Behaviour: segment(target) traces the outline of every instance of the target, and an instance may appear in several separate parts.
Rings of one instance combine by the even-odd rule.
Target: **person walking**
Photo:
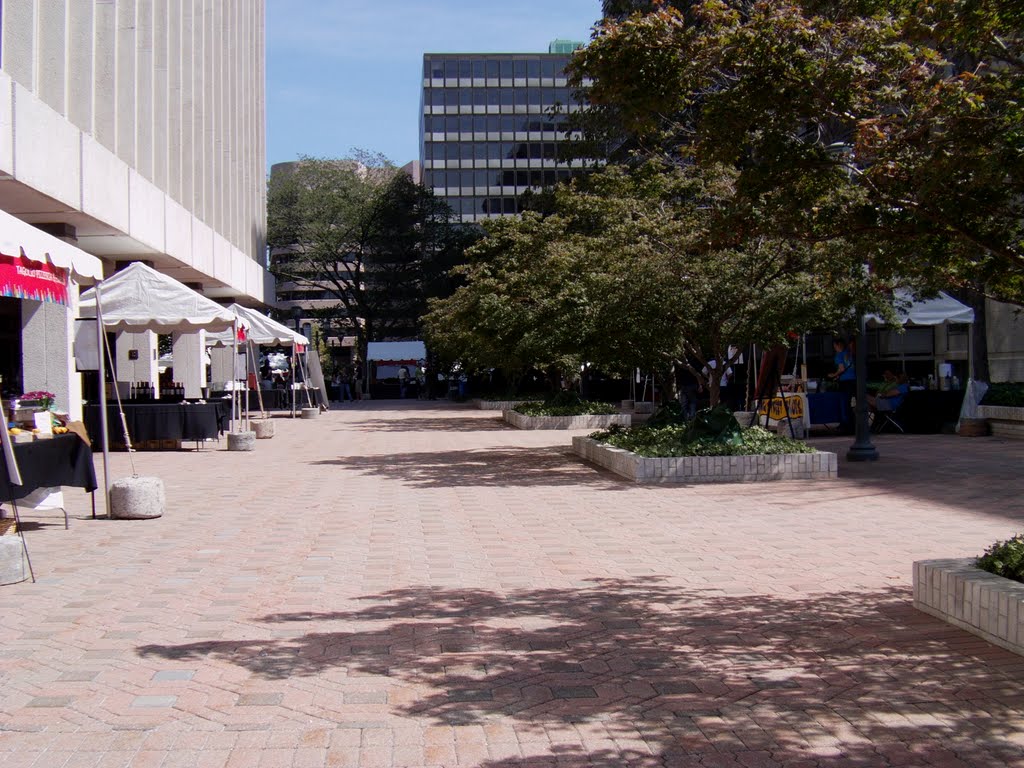
[[[342,401],[354,402],[351,385],[352,376],[348,368],[343,368],[340,374],[339,381],[339,400]]]

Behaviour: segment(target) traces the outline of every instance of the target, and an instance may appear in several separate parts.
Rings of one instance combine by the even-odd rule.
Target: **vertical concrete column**
[[[216,347],[210,349],[211,365],[211,378],[212,382],[221,383],[231,381],[235,379],[234,359],[233,349],[230,347]]]
[[[205,338],[205,332],[200,331],[192,333],[173,333],[173,366],[174,380],[183,385],[185,390],[185,397],[190,399],[202,397],[202,390],[206,385]]]
[[[158,369],[157,365],[158,351],[157,334],[151,331],[137,332],[118,332],[116,340],[116,380],[124,384],[119,389],[124,397],[131,382],[150,383],[157,395]]]
[[[73,352],[73,308],[53,303],[22,300],[21,305],[23,387],[25,392],[41,390],[53,393],[56,397],[55,406],[58,410],[67,412],[76,419],[81,417],[81,387],[80,376],[74,371]],[[71,292],[77,295],[77,286],[71,285]]]

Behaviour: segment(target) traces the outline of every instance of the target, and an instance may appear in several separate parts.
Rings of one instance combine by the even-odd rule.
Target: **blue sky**
[[[267,0],[267,127],[268,165],[294,159],[300,155],[342,157],[355,148],[384,153],[398,165],[418,157],[418,116],[423,52],[546,52],[549,41],[558,38],[588,40],[590,28],[600,14],[600,0],[319,0]]]

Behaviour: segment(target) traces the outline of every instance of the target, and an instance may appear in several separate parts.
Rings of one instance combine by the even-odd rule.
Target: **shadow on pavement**
[[[388,420],[376,420],[359,422],[355,429],[364,432],[472,432],[513,430],[513,428],[499,418],[453,416],[447,417],[408,418]]]
[[[584,463],[567,447],[522,447],[386,454],[342,457],[311,462],[314,466],[334,466],[400,481],[421,488],[498,486],[503,487],[577,485],[582,487],[624,491],[634,485]]]
[[[1024,685],[1021,659],[912,609],[905,588],[799,597],[735,596],[669,586],[656,579],[593,580],[573,589],[534,589],[505,594],[473,589],[409,588],[363,598],[366,606],[350,611],[272,614],[256,621],[295,629],[293,638],[257,640],[216,640],[177,645],[147,645],[137,649],[142,656],[181,660],[211,658],[237,665],[267,680],[316,676],[336,668],[365,682],[368,674],[389,692],[391,713],[441,725],[513,724],[525,750],[532,745],[535,755],[481,763],[488,768],[546,765],[570,766],[761,765],[881,766],[894,765],[1009,765],[1022,759]],[[575,733],[573,744],[550,747],[546,733]]]

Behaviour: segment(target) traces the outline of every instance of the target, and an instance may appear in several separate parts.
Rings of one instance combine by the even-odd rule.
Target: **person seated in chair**
[[[904,372],[897,377],[888,369],[882,374],[885,383],[876,395],[867,397],[869,409],[874,412],[891,412],[896,410],[903,401],[909,390],[908,378]]]

